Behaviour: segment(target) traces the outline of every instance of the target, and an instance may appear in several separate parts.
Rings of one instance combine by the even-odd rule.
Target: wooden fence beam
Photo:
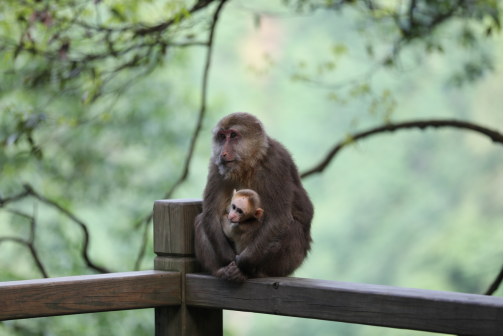
[[[195,307],[211,307],[234,310],[327,320],[371,325],[460,335],[499,336],[503,334],[503,298],[479,295],[375,285],[296,278],[274,278],[252,279],[241,285],[230,283],[224,280],[201,274],[186,274],[186,304]]]
[[[196,215],[202,212],[202,201],[195,199],[181,199],[177,200],[163,200],[154,202],[154,251],[157,255],[154,261],[154,269],[159,270],[181,272],[181,281],[182,305],[178,307],[169,307],[155,308],[155,336],[223,336],[223,316],[222,309],[213,309],[194,307],[186,307],[185,302],[185,280],[186,274],[200,271],[200,266],[195,257],[194,246],[194,219]]]
[[[179,272],[142,271],[138,272],[115,273],[81,276],[75,276],[35,280],[0,282],[0,321],[16,319],[75,314],[156,307],[181,304],[181,293],[180,289],[181,277]]]

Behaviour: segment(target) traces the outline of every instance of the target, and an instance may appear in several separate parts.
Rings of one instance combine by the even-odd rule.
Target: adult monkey
[[[213,130],[212,151],[207,182],[204,193],[203,212],[195,218],[195,248],[196,256],[204,268],[215,276],[236,282],[243,282],[250,277],[287,276],[300,266],[307,255],[311,244],[310,228],[314,210],[311,201],[301,183],[297,168],[287,150],[277,141],[268,137],[261,122],[253,115],[246,113],[233,113],[221,119]],[[222,230],[221,220],[229,220],[223,216],[227,213],[234,189],[253,189],[261,196],[264,211],[263,224],[244,251],[237,256]]]

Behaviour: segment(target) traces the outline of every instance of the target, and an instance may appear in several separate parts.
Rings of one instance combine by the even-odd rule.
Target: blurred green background
[[[211,130],[219,119],[231,112],[244,111],[255,114],[264,124],[269,135],[287,146],[302,173],[315,166],[336,143],[354,132],[391,122],[440,118],[469,121],[495,130],[503,129],[503,72],[503,39],[499,33],[486,36],[487,18],[456,18],[431,35],[393,55],[393,65],[382,61],[391,53],[395,34],[387,21],[365,15],[359,4],[332,10],[312,2],[231,1],[224,7],[217,25],[208,88],[208,107],[186,181],[173,193],[172,198],[202,198],[209,158]],[[34,75],[57,65],[8,48],[24,31],[18,15],[30,16],[29,8],[39,6],[39,1],[20,3],[8,1],[1,5],[0,100],[0,198],[20,193],[25,182],[87,223],[91,237],[89,254],[94,263],[116,272],[132,270],[142,245],[143,228],[134,225],[151,211],[154,200],[162,198],[180,176],[198,114],[206,49],[202,45],[169,51],[149,74],[139,76],[142,66],[119,74],[107,83],[107,94],[92,102],[86,101],[98,78],[83,77],[64,87],[56,73],[33,85]],[[503,149],[480,134],[452,129],[405,130],[374,136],[345,147],[324,172],[302,180],[316,208],[312,225],[313,247],[308,259],[293,276],[300,277],[483,294],[503,265]],[[28,238],[29,221],[6,210],[21,210],[37,219],[35,246],[50,277],[95,273],[81,260],[82,230],[61,213],[31,197],[0,208],[0,236]],[[154,335],[154,312],[143,310],[1,322],[0,335]],[[228,311],[224,313],[225,335],[424,335],[428,333]],[[161,1],[99,2],[82,5],[82,20],[92,21],[100,14],[100,24],[123,24],[127,22],[157,22],[186,2]],[[42,278],[27,247],[9,241],[0,243],[0,281]],[[174,36],[193,30],[197,40],[205,40],[209,21],[202,16],[191,26],[169,32]],[[145,256],[141,260],[140,269],[152,269],[154,256],[150,226]],[[470,45],[458,37],[471,28],[475,36]],[[120,57],[101,63],[101,74],[120,61]],[[81,51],[95,48],[80,41]],[[115,23],[113,9],[124,17]],[[210,18],[216,5],[203,14]],[[27,121],[36,126],[27,131]],[[501,287],[494,295],[503,296]],[[393,8],[396,2],[383,2]]]

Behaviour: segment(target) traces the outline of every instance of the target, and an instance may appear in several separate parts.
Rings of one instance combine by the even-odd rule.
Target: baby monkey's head
[[[238,191],[234,190],[234,192],[231,203],[231,209],[228,217],[231,222],[236,223],[242,222],[250,218],[258,218],[262,217],[264,210],[260,208],[260,199],[258,195],[255,191],[248,189],[243,189]]]

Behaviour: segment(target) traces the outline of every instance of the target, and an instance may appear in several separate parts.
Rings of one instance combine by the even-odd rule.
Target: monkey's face
[[[216,148],[213,150],[216,151],[215,156],[218,155],[218,163],[227,166],[233,166],[241,159],[240,154],[240,145],[242,142],[242,136],[238,130],[234,128],[228,129],[219,129],[216,133],[215,141]]]
[[[229,173],[235,171],[241,171],[248,168],[256,166],[258,161],[264,156],[268,147],[268,141],[260,121],[252,115],[245,113],[234,113],[222,119],[213,130],[212,152],[212,161],[218,166],[220,174],[225,176]]]
[[[239,126],[235,126],[227,129],[219,128],[214,132],[213,145],[213,158],[215,163],[219,168],[220,175],[226,175],[227,173],[238,169],[243,160],[247,156],[246,149],[244,145],[246,142],[242,134],[239,129]]]
[[[256,207],[255,209],[250,202],[250,199],[246,196],[242,196],[235,193],[235,195],[232,199],[231,204],[231,209],[228,217],[231,223],[239,223],[244,221],[250,218],[261,218],[263,214],[263,209]]]
[[[249,218],[253,216],[254,212],[250,205],[249,201],[247,197],[243,197],[237,196],[232,199],[231,205],[231,209],[228,217],[231,222],[236,223],[242,222]]]

